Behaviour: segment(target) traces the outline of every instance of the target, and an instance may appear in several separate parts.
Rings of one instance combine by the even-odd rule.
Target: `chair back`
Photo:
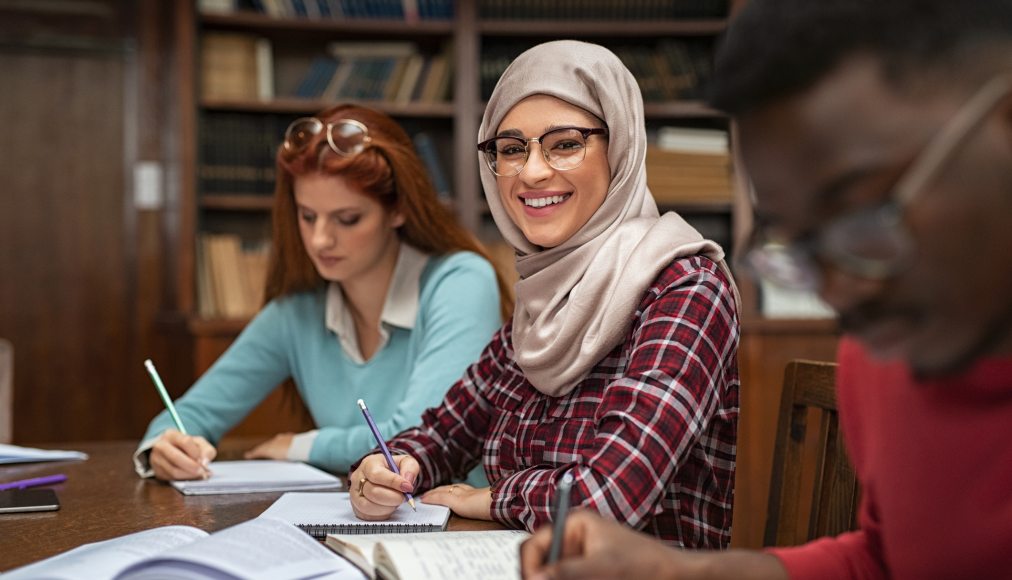
[[[842,437],[839,430],[835,394],[836,363],[794,360],[786,366],[777,430],[764,541],[764,546],[789,546],[798,545],[819,537],[836,535],[855,528],[859,493],[856,474],[847,458]],[[809,422],[815,428],[809,433]]]
[[[13,434],[13,348],[10,342],[4,339],[0,339],[0,443],[11,443]]]

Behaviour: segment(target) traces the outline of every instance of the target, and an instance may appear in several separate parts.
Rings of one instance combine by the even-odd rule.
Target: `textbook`
[[[4,580],[67,580],[85,578],[93,580],[138,580],[160,578],[282,580],[322,579],[331,580],[363,580],[363,574],[347,561],[337,556],[301,531],[282,521],[265,518],[257,518],[211,534],[191,526],[164,526],[81,546],[57,556],[16,569],[3,575]]]
[[[170,484],[185,495],[202,495],[268,492],[297,490],[340,489],[342,484],[339,478],[309,465],[298,462],[267,460],[243,460],[233,461],[211,462],[208,467],[212,475],[205,480],[174,481]]]
[[[416,502],[417,513],[406,504],[402,504],[386,521],[367,521],[358,519],[354,514],[348,492],[328,493],[304,493],[290,492],[283,495],[264,511],[261,517],[270,517],[293,524],[319,540],[323,540],[327,534],[365,534],[419,532],[436,532],[445,530],[450,514],[449,508],[445,506]]]
[[[435,580],[453,578],[470,578],[484,580],[514,580],[520,576],[519,546],[530,534],[516,530],[497,530],[493,531],[469,531],[414,534],[327,535],[326,545],[358,567],[372,580]]]

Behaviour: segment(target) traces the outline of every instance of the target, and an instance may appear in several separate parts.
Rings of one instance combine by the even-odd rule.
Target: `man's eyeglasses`
[[[1012,90],[1012,75],[1005,74],[992,79],[974,94],[927,144],[899,179],[885,202],[878,206],[844,215],[823,226],[815,234],[791,241],[777,240],[761,228],[754,229],[746,254],[747,265],[759,276],[784,287],[809,290],[816,289],[820,283],[819,260],[824,261],[844,272],[866,279],[884,279],[897,273],[907,262],[913,250],[913,242],[910,234],[903,224],[903,214],[906,207],[937,178],[958,149]]]
[[[326,140],[333,151],[344,157],[352,157],[362,152],[371,142],[367,127],[362,123],[353,119],[339,119],[331,123],[326,123],[314,117],[303,117],[292,122],[286,130],[283,145],[284,150],[292,155],[302,153],[312,140],[326,130]]]
[[[547,132],[540,137],[530,138],[507,136],[500,136],[478,143],[477,147],[492,172],[499,177],[512,177],[520,174],[528,161],[531,141],[539,143],[542,154],[547,164],[557,170],[564,171],[573,169],[579,166],[585,158],[588,138],[593,135],[608,135],[608,129],[602,128],[560,127]]]

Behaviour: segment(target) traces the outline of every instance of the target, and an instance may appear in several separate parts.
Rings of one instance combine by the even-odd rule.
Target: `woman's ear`
[[[406,220],[403,213],[399,210],[391,210],[390,217],[390,223],[391,227],[396,228],[403,226]]]

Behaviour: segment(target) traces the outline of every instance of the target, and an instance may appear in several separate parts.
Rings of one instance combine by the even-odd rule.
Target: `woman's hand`
[[[284,460],[286,459],[294,437],[294,433],[281,433],[245,452],[244,459],[267,459]]]
[[[464,484],[454,484],[437,487],[427,492],[420,499],[426,503],[444,505],[448,507],[459,516],[474,519],[491,520],[491,492],[490,487],[477,488]]]
[[[174,429],[167,429],[157,440],[151,450],[149,458],[149,463],[156,478],[163,480],[182,480],[205,479],[211,474],[207,466],[216,455],[216,450],[204,437],[185,435]]]
[[[372,521],[386,520],[406,499],[404,494],[414,491],[414,482],[419,472],[419,464],[414,458],[406,455],[392,456],[401,476],[390,470],[383,454],[374,454],[365,458],[350,476],[351,500],[354,513],[360,519]]]

